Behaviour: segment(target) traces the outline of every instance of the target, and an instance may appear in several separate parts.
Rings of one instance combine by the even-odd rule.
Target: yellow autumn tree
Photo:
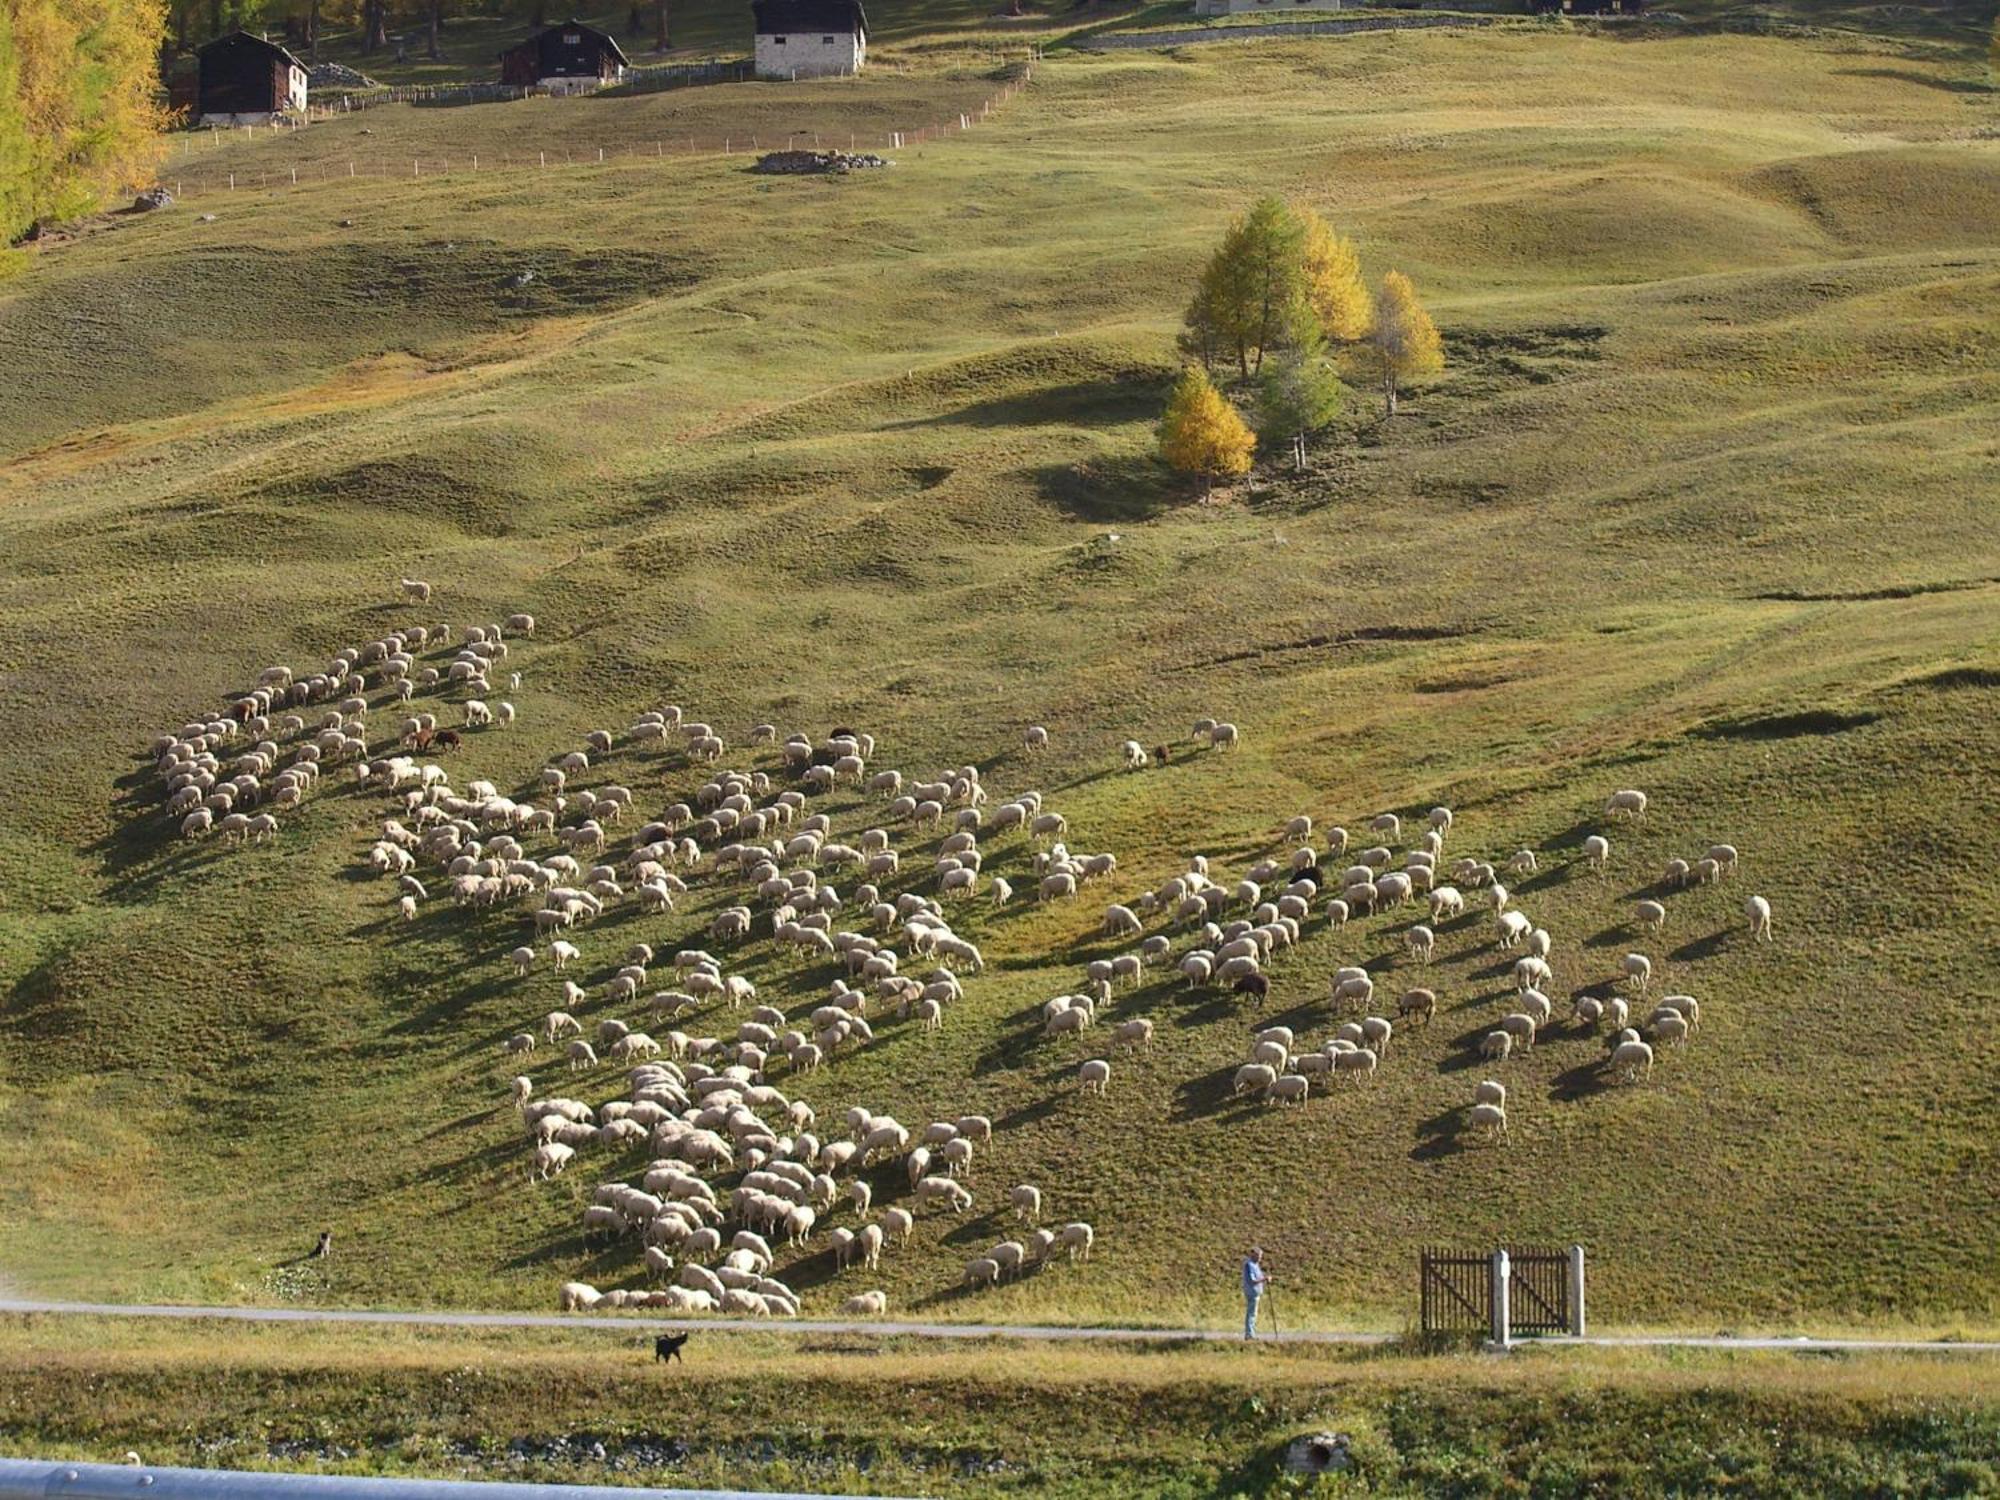
[[[1358,253],[1352,242],[1337,233],[1311,208],[1296,209],[1303,228],[1302,256],[1307,298],[1322,333],[1331,342],[1346,343],[1360,340],[1367,335],[1373,323],[1373,304],[1361,273]]]
[[[1395,416],[1400,387],[1409,380],[1440,371],[1444,365],[1441,334],[1419,300],[1411,280],[1400,271],[1385,273],[1375,299],[1373,327],[1368,340],[1382,381],[1386,416]]]
[[[159,157],[162,120],[156,71],[165,21],[165,0],[0,0],[0,242],[11,241],[38,219],[71,218],[96,208],[109,194],[147,181]]]
[[[1184,370],[1172,391],[1159,433],[1162,454],[1175,470],[1200,476],[1210,489],[1216,479],[1236,477],[1249,472],[1255,444],[1254,435],[1230,402],[1223,397],[1200,366],[1192,364]]]

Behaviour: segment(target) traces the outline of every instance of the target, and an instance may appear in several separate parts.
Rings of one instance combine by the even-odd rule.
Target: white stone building
[[[866,55],[867,23],[861,0],[753,0],[755,72],[759,78],[788,79],[854,74],[861,70]]]

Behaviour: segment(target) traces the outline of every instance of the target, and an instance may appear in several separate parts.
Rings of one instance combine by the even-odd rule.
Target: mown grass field
[[[508,975],[520,922],[433,905],[399,926],[386,884],[357,877],[382,801],[330,782],[270,847],[232,852],[168,839],[143,747],[281,658],[302,667],[399,623],[535,612],[514,731],[475,735],[451,771],[517,786],[589,730],[672,700],[722,728],[740,765],[750,724],[866,726],[906,774],[977,760],[998,798],[1034,786],[1121,872],[1073,904],[964,915],[990,966],[935,1037],[900,1024],[795,1088],[828,1118],[859,1101],[912,1123],[978,1109],[1000,1122],[967,1220],[928,1220],[876,1278],[829,1278],[823,1254],[787,1269],[815,1311],[879,1283],[899,1316],[1224,1321],[1245,1242],[1270,1247],[1287,1317],[1398,1326],[1412,1310],[1417,1245],[1583,1241],[1600,1324],[1978,1329],[1998,1322],[1994,766],[2000,763],[2000,536],[1995,527],[2000,181],[1994,97],[1969,54],[1906,40],[1560,35],[1404,35],[1049,60],[994,123],[845,180],[758,179],[730,157],[268,191],[98,226],[0,287],[0,768],[0,883],[1,1275],[33,1290],[118,1296],[544,1306],[565,1277],[628,1282],[634,1251],[583,1246],[577,1220],[604,1159],[531,1190],[497,1044],[556,1003],[555,979]],[[1443,931],[1435,1027],[1401,1032],[1378,1079],[1289,1112],[1234,1105],[1226,1089],[1254,1023],[1327,1034],[1326,975],[1365,960],[1391,995],[1413,980],[1393,917],[1307,933],[1262,1017],[1163,977],[1116,1000],[1160,1033],[1096,1104],[1070,1085],[1084,1050],[1034,1037],[1039,1004],[1074,985],[1104,904],[1154,885],[1199,850],[1235,876],[1297,811],[1349,827],[1444,800],[1459,811],[1451,852],[1543,854],[1519,901],[1556,934],[1561,1002],[1637,947],[1705,1006],[1702,1035],[1636,1089],[1602,1087],[1599,1041],[1566,1028],[1509,1064],[1511,1146],[1466,1150],[1456,1125],[1508,987],[1483,923]],[[1208,505],[1160,469],[1151,446],[1186,288],[1230,213],[1267,189],[1310,200],[1357,237],[1370,270],[1408,270],[1447,330],[1449,371],[1386,425],[1361,393],[1305,477],[1269,476]],[[891,74],[831,84],[579,102],[572,117],[643,142],[672,108],[724,129],[763,110],[831,132],[914,87]],[[492,130],[531,139],[556,106],[377,111],[284,140],[212,148],[249,174],[369,142],[456,154]],[[1095,1260],[972,1298],[953,1290],[965,1258],[1001,1236],[1004,1187],[1026,1179],[1099,1232]],[[1737,880],[1679,897],[1657,941],[1624,926],[1664,861],[1725,838],[1745,851]],[[675,919],[607,918],[581,938],[593,985],[634,937],[670,946],[700,932],[717,898],[698,894]],[[1175,743],[1203,713],[1237,720],[1246,744],[1130,777],[1111,770],[1120,739]],[[1601,880],[1573,866],[1604,796],[1632,784],[1654,797]],[[731,958],[769,1001],[808,1010],[833,975],[754,944]],[[678,761],[621,750],[602,765],[653,813],[701,779]],[[279,1270],[330,1224],[341,1249],[325,1279]],[[1739,915],[1750,890],[1771,898],[1778,942],[1754,948]],[[1000,839],[986,867],[1026,887],[1024,843]],[[402,574],[438,583],[428,611],[387,603]],[[1054,748],[1030,764],[1017,749],[1024,724],[1048,724]],[[845,793],[829,801],[844,830],[874,815]],[[932,840],[900,834],[911,881]],[[572,1086],[544,1050],[537,1082]]]
[[[151,1464],[658,1486],[715,1485],[938,1496],[1180,1497],[1302,1493],[1395,1495],[1992,1494],[2000,1424],[1987,1360],[1960,1356],[1645,1355],[1573,1350],[1499,1360],[1281,1348],[1147,1349],[782,1339],[751,1334],[696,1337],[683,1364],[655,1367],[642,1339],[582,1331],[535,1334],[151,1326],[10,1318],[0,1329],[0,1454],[116,1463],[129,1450]],[[1345,1433],[1354,1467],[1317,1487],[1278,1473],[1294,1436]]]

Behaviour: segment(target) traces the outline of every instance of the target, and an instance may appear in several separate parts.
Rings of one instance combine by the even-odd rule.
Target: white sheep
[[[1432,960],[1435,947],[1435,934],[1429,926],[1415,925],[1408,929],[1403,937],[1406,949],[1421,965],[1428,965]]]
[[[850,1296],[840,1305],[843,1315],[852,1317],[879,1316],[887,1311],[887,1292],[880,1290],[872,1290]]]
[[[1473,1105],[1467,1115],[1468,1131],[1491,1138],[1496,1136],[1503,1140],[1507,1139],[1508,1125],[1504,1104],[1483,1102]]]
[[[1582,856],[1587,866],[1595,870],[1601,871],[1607,866],[1610,854],[1609,840],[1600,835],[1592,835],[1584,840],[1582,847]]]
[[[1609,1055],[1608,1066],[1621,1081],[1630,1084],[1642,1076],[1649,1076],[1654,1060],[1653,1049],[1642,1040],[1620,1041]]]
[[[1119,747],[1123,766],[1129,771],[1141,770],[1146,766],[1148,757],[1144,747],[1137,741],[1128,739]]]
[[[1083,1093],[1104,1096],[1107,1092],[1111,1074],[1110,1063],[1101,1059],[1093,1059],[1082,1064],[1077,1075],[1080,1089]]]
[[[1607,817],[1618,817],[1636,820],[1644,817],[1649,799],[1645,792],[1635,789],[1616,791],[1606,802],[1604,812]]]
[[[1656,933],[1664,929],[1667,913],[1667,909],[1663,903],[1653,900],[1642,900],[1635,906],[1635,920],[1641,925]]]
[[[1034,725],[1026,730],[1023,737],[1024,750],[1031,753],[1047,750],[1049,743],[1049,732],[1044,726]]]
[[[1651,961],[1646,955],[1638,953],[1626,953],[1620,960],[1621,977],[1637,992],[1643,994],[1650,984],[1652,969]]]
[[[1065,1225],[1058,1235],[1055,1244],[1067,1251],[1069,1259],[1073,1262],[1088,1262],[1094,1242],[1094,1231],[1088,1223],[1074,1222]]]
[[[1754,940],[1767,942],[1772,940],[1771,923],[1771,908],[1767,899],[1760,895],[1753,895],[1745,902],[1745,912],[1751,934]]]

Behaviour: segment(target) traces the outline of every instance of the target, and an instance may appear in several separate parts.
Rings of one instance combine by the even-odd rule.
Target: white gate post
[[[1569,1332],[1572,1337],[1581,1338],[1585,1336],[1586,1328],[1585,1303],[1585,1265],[1584,1248],[1579,1244],[1573,1244],[1568,1248]]]
[[[1504,1351],[1510,1346],[1509,1288],[1510,1278],[1510,1260],[1506,1249],[1497,1249],[1492,1253],[1490,1270],[1491,1344]]]

